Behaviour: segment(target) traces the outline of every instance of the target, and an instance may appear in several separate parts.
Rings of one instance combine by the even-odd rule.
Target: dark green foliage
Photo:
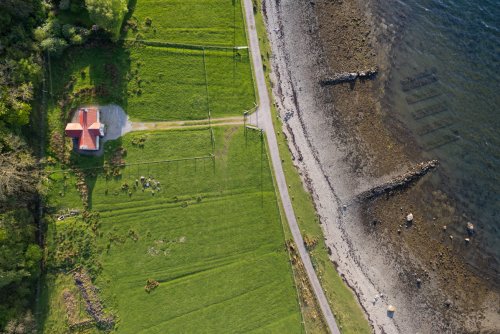
[[[61,55],[71,45],[82,45],[90,35],[90,21],[84,7],[84,0],[58,1],[26,0],[0,0],[0,203],[0,333],[32,333],[32,313],[26,313],[34,294],[34,283],[39,274],[42,251],[35,241],[35,223],[32,215],[38,195],[39,168],[29,148],[20,135],[25,129],[29,121],[32,110],[33,98],[40,97],[43,60],[42,54],[48,54],[52,57]],[[82,262],[93,257],[91,244],[87,248],[81,247],[84,252],[73,261]],[[92,219],[87,217],[84,221],[85,227],[92,223]],[[81,236],[76,242],[85,241],[85,236]]]
[[[30,312],[26,313],[34,290],[34,283],[39,274],[42,252],[35,239],[35,225],[32,213],[28,208],[32,208],[36,197],[38,180],[37,166],[29,148],[20,136],[21,128],[29,122],[33,98],[41,77],[42,65],[38,42],[35,38],[34,29],[43,24],[45,13],[41,0],[1,0],[0,5],[0,183],[0,332],[11,333],[32,333],[34,321]]]
[[[32,291],[32,286],[39,273],[39,262],[42,257],[42,251],[35,242],[34,234],[35,228],[33,222],[33,215],[26,209],[17,209],[0,214],[0,301],[0,328],[4,328],[8,321],[22,312],[27,305],[27,299]]]
[[[31,311],[27,311],[24,315],[21,315],[15,318],[10,320],[5,327],[4,334],[36,334],[36,322],[34,317]]]
[[[54,56],[60,56],[69,45],[79,45],[84,43],[90,34],[89,30],[83,27],[77,26],[69,23],[63,24],[60,23],[59,19],[50,17],[45,24],[37,28],[34,32],[35,39],[40,42],[41,49]]]
[[[61,55],[68,45],[68,44],[64,39],[55,37],[51,37],[42,41],[41,44],[42,49],[45,50],[54,55]]]
[[[119,37],[122,24],[124,17],[127,12],[127,0],[85,0],[86,7],[93,22],[111,34],[112,40],[116,41]]]
[[[0,175],[0,214],[5,211],[24,206],[32,200],[37,191],[37,184],[38,172],[33,158],[25,142],[19,137],[4,130],[0,129],[0,164],[2,172]]]
[[[30,103],[33,95],[33,86],[40,74],[40,61],[36,53],[36,43],[33,38],[33,28],[43,20],[43,12],[40,2],[35,0],[8,0],[0,2],[0,128],[2,121],[10,125],[17,126],[27,124],[31,107]]]

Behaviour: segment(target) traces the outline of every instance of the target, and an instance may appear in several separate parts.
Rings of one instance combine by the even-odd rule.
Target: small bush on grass
[[[158,282],[155,280],[150,278],[150,279],[147,280],[145,287],[145,291],[148,293],[155,289],[159,286],[159,282]]]

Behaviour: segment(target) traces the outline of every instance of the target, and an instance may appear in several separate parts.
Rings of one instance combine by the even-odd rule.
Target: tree
[[[0,0],[0,330],[16,334],[33,332],[34,319],[32,315],[25,312],[29,308],[35,281],[39,274],[42,252],[35,239],[35,226],[33,216],[30,211],[36,198],[39,174],[33,156],[24,141],[18,136],[22,127],[28,123],[35,88],[40,81],[42,60],[39,43],[61,28],[56,22],[49,26],[42,25],[46,19],[48,2],[40,0]],[[35,32],[36,26],[43,26]]]
[[[119,38],[121,26],[125,15],[128,11],[127,6],[127,0],[85,0],[86,7],[93,22],[111,34],[111,38],[115,41]]]
[[[39,274],[40,269],[39,262],[42,257],[42,252],[39,246],[35,242],[35,229],[33,216],[29,210],[25,208],[21,208],[8,211],[4,213],[0,214],[0,229],[1,233],[0,246],[0,301],[0,331],[6,325],[8,321],[12,320],[17,324],[24,323],[20,317],[25,311],[29,305],[29,297],[33,290],[35,280]]]
[[[4,120],[8,124],[16,126],[24,125],[28,123],[31,107],[30,103],[33,97],[33,86],[32,82],[38,79],[40,72],[40,66],[36,64],[28,58],[19,61],[9,60],[5,61],[4,64],[0,64],[0,120]]]
[[[0,242],[0,290],[9,285],[15,283],[20,283],[21,279],[28,277],[35,277],[38,273],[38,261],[40,261],[42,254],[39,246],[33,243],[34,239],[34,234],[33,217],[27,209],[12,210],[0,215],[0,228],[5,231],[6,236]]]
[[[13,206],[12,202],[23,205],[23,202],[31,200],[37,192],[39,172],[34,159],[27,148],[26,144],[17,136],[0,131],[0,166],[3,166],[0,170],[0,211],[5,208]]]
[[[56,37],[51,37],[42,41],[40,45],[41,45],[42,49],[54,55],[61,55],[63,51],[67,48],[68,44],[64,39]]]

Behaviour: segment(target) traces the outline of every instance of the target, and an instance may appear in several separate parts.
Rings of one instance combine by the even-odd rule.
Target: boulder
[[[474,225],[472,223],[468,222],[466,226],[467,233],[470,235],[473,235],[475,231],[474,230]]]

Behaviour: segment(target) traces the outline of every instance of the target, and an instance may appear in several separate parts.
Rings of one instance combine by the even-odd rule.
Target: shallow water
[[[444,189],[457,201],[459,209],[467,215],[457,223],[455,233],[463,235],[465,225],[469,220],[475,225],[477,232],[473,240],[476,251],[466,255],[468,261],[476,265],[488,266],[498,282],[500,251],[500,49],[500,1],[492,0],[399,0],[378,1],[377,10],[390,28],[397,30],[396,39],[390,58],[391,66],[383,103],[384,111],[402,121],[416,139],[426,157],[440,159],[441,166],[433,181],[438,188]]]

